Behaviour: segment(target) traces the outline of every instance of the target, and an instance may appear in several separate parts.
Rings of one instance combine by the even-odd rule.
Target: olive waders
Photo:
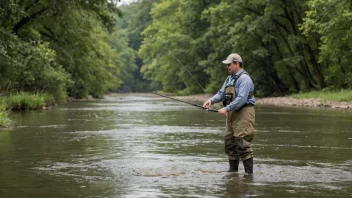
[[[225,151],[228,156],[230,168],[229,168],[228,172],[238,172],[239,161],[242,160],[244,167],[246,173],[253,173],[253,151],[251,147],[251,141],[253,140],[253,136],[255,116],[254,104],[247,104],[237,110],[227,112],[226,116],[226,120],[225,145]],[[235,86],[238,78],[242,75],[249,73],[242,72],[237,78],[232,85],[225,87],[224,101],[224,106],[235,100],[236,96]],[[248,98],[254,94],[250,92]]]

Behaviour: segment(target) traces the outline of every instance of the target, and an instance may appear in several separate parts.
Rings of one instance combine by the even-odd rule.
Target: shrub
[[[40,109],[44,106],[45,102],[44,100],[45,96],[44,94],[32,94],[24,92],[20,92],[17,94],[8,96],[6,101],[7,105],[7,108],[13,110],[35,110]]]
[[[5,98],[0,98],[0,127],[6,127],[10,124],[10,120],[8,116],[8,114],[6,110],[6,103],[4,99]]]

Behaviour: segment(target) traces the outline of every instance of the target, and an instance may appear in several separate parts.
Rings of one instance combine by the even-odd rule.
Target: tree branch
[[[36,4],[40,1],[39,0],[35,0],[35,2],[34,2],[28,6],[27,7],[26,6],[24,10],[27,11],[31,8]]]
[[[31,20],[35,19],[38,16],[45,12],[48,8],[44,8],[40,10],[39,11],[32,14],[28,17],[25,17],[20,20],[13,28],[13,32],[16,34],[17,34],[20,28],[21,28]]]

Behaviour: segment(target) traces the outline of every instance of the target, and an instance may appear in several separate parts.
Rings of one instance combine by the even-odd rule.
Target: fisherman
[[[226,60],[222,61],[225,65],[226,63],[229,74],[220,90],[211,98],[204,102],[203,107],[209,109],[211,105],[222,101],[224,106],[218,112],[219,115],[226,115],[226,129],[224,137],[225,151],[228,156],[230,168],[229,168],[228,172],[238,172],[239,161],[242,160],[244,167],[246,173],[251,174],[253,173],[253,151],[251,145],[253,139],[253,135],[255,118],[255,112],[254,107],[255,103],[254,92],[254,85],[252,80],[248,73],[243,68],[242,58],[236,52],[228,56]]]

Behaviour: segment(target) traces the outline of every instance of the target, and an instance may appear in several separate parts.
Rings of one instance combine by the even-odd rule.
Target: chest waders
[[[225,145],[225,151],[228,157],[230,164],[230,172],[238,171],[238,164],[240,159],[245,162],[247,160],[253,158],[253,151],[251,147],[251,141],[253,140],[253,136],[255,116],[254,105],[245,105],[237,110],[227,112],[226,117]],[[250,75],[244,71],[237,78],[232,85],[225,87],[224,101],[224,105],[227,105],[236,99],[237,96],[235,88],[236,83],[240,76],[245,74]],[[252,172],[252,168],[249,168],[245,166],[246,172]],[[248,98],[254,94],[250,92]]]

